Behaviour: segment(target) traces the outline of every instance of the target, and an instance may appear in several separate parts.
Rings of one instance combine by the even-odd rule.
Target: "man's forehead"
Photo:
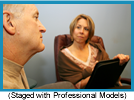
[[[27,10],[33,13],[39,13],[37,7],[33,4],[27,4],[25,9],[27,12]]]

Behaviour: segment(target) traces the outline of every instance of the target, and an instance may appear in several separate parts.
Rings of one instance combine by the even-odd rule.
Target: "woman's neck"
[[[84,43],[81,43],[73,42],[72,46],[71,44],[72,48],[82,51],[88,48],[88,44]]]

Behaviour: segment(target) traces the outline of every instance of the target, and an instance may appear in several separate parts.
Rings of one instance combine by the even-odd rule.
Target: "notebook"
[[[125,67],[127,63],[127,61],[125,64],[121,66],[119,64],[119,59],[110,59],[112,60],[107,60],[98,62],[95,67],[87,84],[85,88],[88,89],[105,89],[109,88],[114,87],[118,80]]]

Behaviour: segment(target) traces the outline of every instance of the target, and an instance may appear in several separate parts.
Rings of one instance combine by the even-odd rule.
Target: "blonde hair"
[[[74,19],[71,23],[70,26],[70,32],[72,42],[73,40],[73,33],[75,28],[78,21],[79,20],[82,18],[86,19],[88,24],[89,32],[89,36],[87,40],[86,39],[86,43],[90,42],[88,41],[92,39],[90,38],[92,38],[94,34],[95,26],[93,21],[91,17],[87,15],[83,14],[81,14],[79,15],[75,18]]]
[[[3,11],[6,10],[10,12],[16,17],[19,17],[23,14],[22,13],[24,10],[26,4],[3,4]]]

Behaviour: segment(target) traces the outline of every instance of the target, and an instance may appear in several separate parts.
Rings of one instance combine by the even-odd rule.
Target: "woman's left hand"
[[[122,65],[129,61],[130,57],[129,59],[129,55],[119,54],[117,55],[112,59],[114,59],[118,58],[120,61],[120,65]]]

